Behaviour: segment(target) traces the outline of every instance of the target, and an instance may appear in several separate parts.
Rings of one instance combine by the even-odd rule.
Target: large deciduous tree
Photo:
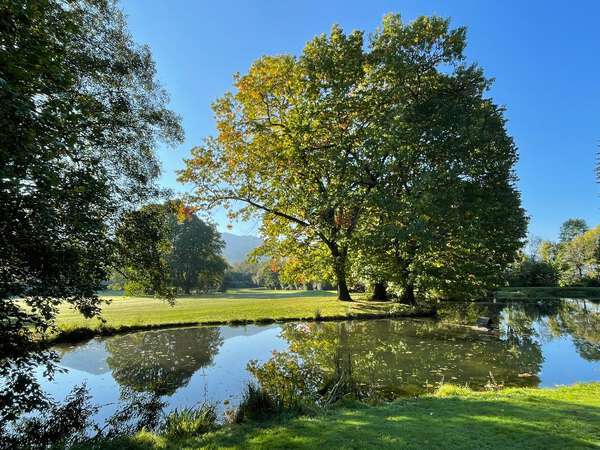
[[[304,241],[321,241],[329,250],[337,280],[339,299],[350,300],[346,277],[349,238],[353,232],[373,181],[364,174],[363,165],[367,164],[364,148],[363,95],[360,91],[365,79],[365,57],[362,33],[356,32],[346,36],[337,26],[330,37],[322,36],[309,43],[300,59],[289,56],[265,57],[254,63],[246,75],[236,77],[236,92],[226,94],[214,104],[219,135],[194,150],[180,179],[197,184],[196,201],[206,207],[241,201],[245,206],[234,213],[245,218],[258,212],[270,220],[278,219],[280,234],[301,235]]]
[[[502,110],[484,95],[490,84],[478,67],[464,64],[465,29],[450,29],[447,19],[423,17],[404,25],[398,15],[389,15],[366,43],[361,32],[346,34],[338,27],[308,43],[300,57],[284,56],[260,58],[244,76],[236,76],[236,92],[227,94],[215,103],[218,135],[193,150],[180,179],[197,184],[195,199],[202,206],[224,205],[243,218],[256,214],[263,216],[265,239],[281,242],[291,238],[310,249],[323,245],[329,250],[331,267],[337,279],[339,299],[348,300],[347,277],[353,250],[359,249],[377,267],[365,272],[389,279],[375,279],[371,282],[394,281],[403,287],[407,301],[413,301],[417,284],[449,291],[469,279],[490,278],[513,258],[524,232],[526,222],[514,184],[515,145],[505,130]]]
[[[124,287],[126,292],[165,296],[172,296],[179,290],[189,295],[191,290],[204,291],[220,287],[227,264],[221,254],[225,244],[214,225],[203,221],[188,208],[184,207],[179,201],[170,201],[163,204],[150,204],[125,214],[116,231],[117,242],[121,245],[121,267],[116,270],[115,278],[121,281],[113,284],[117,287]],[[146,232],[147,238],[156,244],[148,247],[147,242],[136,240],[136,235]]]
[[[503,268],[513,260],[526,230],[526,221],[514,183],[513,167],[517,159],[516,147],[506,132],[502,109],[485,96],[491,84],[476,65],[464,65],[464,29],[448,32],[448,21],[422,18],[403,28],[397,16],[387,16],[383,28],[372,37],[373,71],[378,98],[386,100],[372,126],[381,162],[381,176],[375,187],[369,219],[361,222],[363,230],[362,253],[371,257],[362,267],[374,265],[379,269],[377,281],[386,280],[399,285],[404,301],[414,303],[415,289],[434,291],[445,296],[469,293],[478,294],[498,281]]]
[[[158,142],[176,143],[182,141],[182,130],[175,114],[168,109],[168,96],[156,82],[155,69],[149,49],[134,43],[127,29],[124,17],[113,0],[17,0],[0,2],[0,216],[0,376],[3,380],[0,390],[0,421],[3,425],[20,413],[40,405],[41,393],[30,370],[35,363],[48,362],[48,371],[52,372],[51,353],[24,354],[34,339],[52,329],[58,305],[66,301],[87,317],[100,313],[100,301],[96,294],[112,267],[119,264],[119,246],[114,238],[115,227],[123,212],[158,193],[154,183],[159,173],[159,163],[153,150]]]
[[[189,294],[192,289],[204,291],[220,287],[227,264],[221,255],[224,243],[217,229],[211,224],[206,223],[193,214],[189,214],[175,226],[173,240],[173,250],[170,256],[170,266],[173,285]]]

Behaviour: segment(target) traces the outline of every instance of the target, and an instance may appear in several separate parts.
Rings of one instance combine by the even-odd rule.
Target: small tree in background
[[[192,289],[204,291],[218,288],[222,282],[223,274],[227,264],[221,255],[224,245],[219,232],[215,227],[202,221],[194,214],[189,214],[180,222],[175,225],[173,240],[173,250],[169,259],[173,284],[188,295]]]
[[[565,286],[581,284],[588,285],[598,285],[600,272],[599,248],[600,244],[600,226],[579,235],[568,241],[562,243],[558,252],[557,259],[557,263],[560,270],[560,284]]]
[[[192,290],[205,291],[220,288],[227,264],[221,255],[224,245],[220,234],[212,224],[208,224],[199,219],[195,214],[178,202],[168,202],[164,204],[152,204],[127,214],[117,230],[117,239],[125,246],[122,275],[122,286],[129,295],[142,294],[161,295],[160,286],[165,286],[168,292],[172,297],[178,290],[190,295]],[[133,237],[131,232],[141,232],[143,228],[157,245],[149,246],[142,240],[127,244]],[[160,278],[160,285],[155,284]]]
[[[576,218],[572,218],[574,219],[569,219],[562,224],[559,234],[559,245],[570,241],[579,236],[583,235],[589,228],[587,224],[584,219]]]

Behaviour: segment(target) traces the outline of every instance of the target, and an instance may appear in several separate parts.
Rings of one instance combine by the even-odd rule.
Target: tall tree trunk
[[[373,291],[372,300],[383,301],[384,301],[388,300],[386,286],[385,282],[376,282],[373,287]]]
[[[345,301],[350,301],[352,300],[350,294],[345,277],[345,274],[343,278],[338,277],[337,286],[337,290],[338,300]]]
[[[414,293],[414,287],[412,283],[413,282],[410,282],[405,286],[404,291],[400,299],[400,303],[411,305],[415,305],[416,301]]]
[[[334,270],[336,276],[337,286],[337,292],[338,300],[345,301],[352,301],[347,284],[346,276],[347,248],[340,249],[336,244],[332,243],[329,246],[333,258]]]
[[[407,255],[402,257],[397,253],[396,258],[397,262],[401,269],[402,278],[404,283],[404,291],[400,299],[400,303],[411,305],[415,305],[416,301],[414,291],[414,278],[412,277],[410,264],[413,260],[416,253],[416,245],[414,241],[410,241],[406,251]]]

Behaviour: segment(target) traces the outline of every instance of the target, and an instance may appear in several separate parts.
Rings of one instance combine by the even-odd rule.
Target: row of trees
[[[386,287],[394,287],[405,302],[415,302],[415,292],[448,296],[478,294],[497,283],[506,265],[513,261],[525,235],[526,223],[512,169],[517,159],[516,147],[506,131],[503,110],[485,95],[491,84],[478,66],[465,63],[465,28],[450,29],[448,20],[425,16],[405,25],[398,15],[389,15],[367,41],[359,30],[346,34],[339,26],[309,42],[299,57],[287,55],[263,57],[254,63],[246,74],[235,77],[235,91],[226,94],[213,105],[218,133],[193,150],[179,179],[197,186],[190,202],[207,210],[219,205],[228,208],[233,218],[262,218],[263,254],[273,258],[286,271],[303,281],[334,280],[341,300],[350,300],[349,283],[355,279],[371,285],[379,297],[385,297]]]
[[[535,238],[530,240],[528,252],[523,252],[515,263],[509,268],[507,276],[510,284],[518,286],[600,286],[600,225],[590,230],[584,219],[568,219],[561,227],[558,241],[554,242]]]
[[[309,281],[300,274],[289,270],[293,264],[289,263],[282,267],[275,259],[261,259],[252,258],[251,260],[232,265],[225,271],[222,289],[239,288],[264,287],[270,289],[301,289],[310,290],[315,289],[319,290],[322,289],[328,290],[333,288],[333,284],[325,279],[320,279],[313,281]]]

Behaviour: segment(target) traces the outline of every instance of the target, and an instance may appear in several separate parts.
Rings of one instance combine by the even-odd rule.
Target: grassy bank
[[[111,334],[116,332],[181,325],[242,323],[321,319],[326,320],[352,318],[384,317],[390,314],[405,315],[423,315],[424,311],[388,302],[369,302],[364,294],[355,294],[355,302],[342,302],[336,299],[335,293],[328,291],[277,291],[258,289],[241,289],[224,293],[199,296],[178,298],[174,306],[151,297],[127,297],[115,295],[102,296],[106,299],[112,299],[111,303],[104,306],[102,315],[106,322],[102,322],[98,319],[86,319],[67,305],[61,308],[57,321],[60,332],[56,339],[71,340],[95,334]]]
[[[540,300],[547,299],[572,298],[580,298],[600,300],[600,287],[513,287],[509,288],[504,288],[496,291],[496,298],[500,300],[536,299]]]
[[[382,406],[371,407],[355,404],[333,409],[314,416],[284,419],[258,424],[254,423],[226,426],[217,431],[200,436],[185,436],[169,440],[163,436],[150,433],[141,433],[133,437],[105,443],[102,448],[109,449],[248,448],[252,449],[293,448],[345,448],[349,449],[384,448],[422,449],[427,448],[488,449],[579,449],[600,447],[600,382],[550,389],[508,389],[498,392],[477,393],[463,388],[444,386],[435,395],[398,401]]]

